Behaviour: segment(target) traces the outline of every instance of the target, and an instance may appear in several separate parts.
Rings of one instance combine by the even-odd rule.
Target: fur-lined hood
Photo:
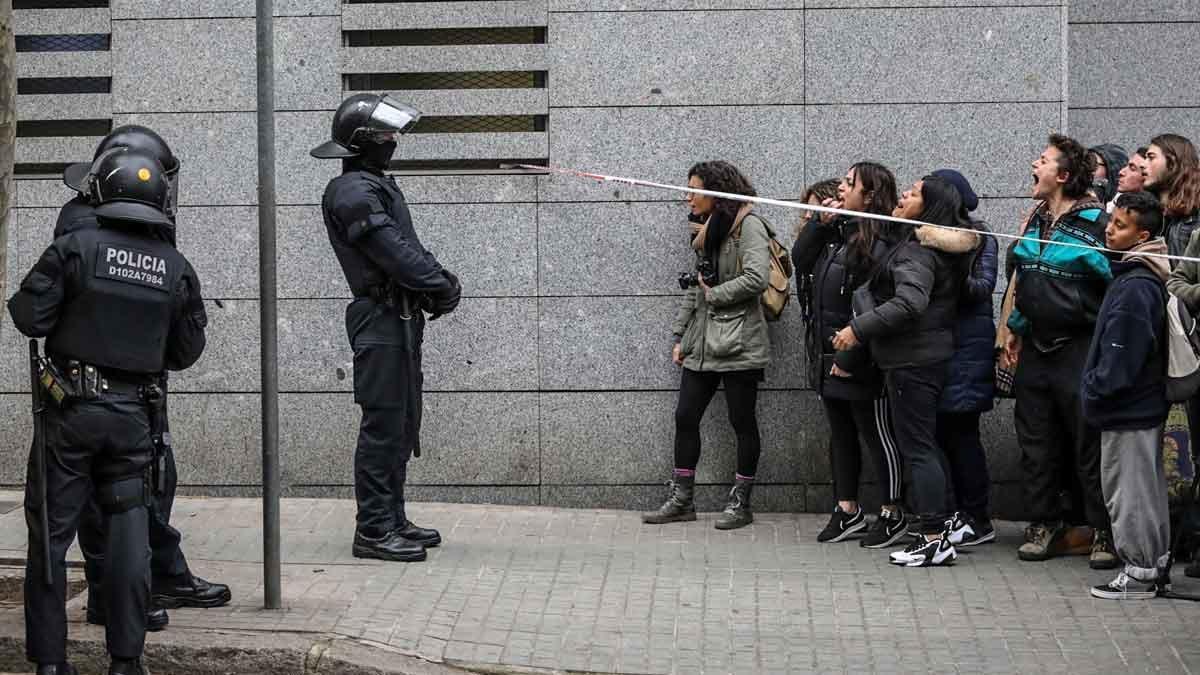
[[[972,251],[980,244],[980,236],[976,233],[962,231],[928,225],[915,228],[914,233],[922,246],[952,254],[960,254]]]

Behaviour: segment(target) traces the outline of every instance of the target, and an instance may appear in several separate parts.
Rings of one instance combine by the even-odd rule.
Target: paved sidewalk
[[[1200,673],[1200,603],[1164,600],[1119,602],[1092,600],[1086,588],[1113,575],[1089,570],[1084,557],[1023,564],[1015,557],[1020,525],[1002,522],[1000,542],[962,556],[953,569],[898,569],[886,563],[886,553],[863,550],[854,542],[826,545],[814,542],[825,516],[763,513],[752,526],[729,533],[714,530],[711,515],[689,524],[646,526],[631,512],[415,503],[409,511],[416,522],[441,529],[446,543],[419,564],[365,562],[350,557],[354,507],[352,501],[291,499],[283,503],[284,611],[262,611],[260,502],[246,499],[180,499],[173,520],[185,535],[185,550],[197,574],[232,585],[235,603],[216,610],[173,610],[170,629],[150,639],[167,643],[184,628],[339,635],[456,665],[494,664],[604,673],[996,672]],[[24,520],[19,508],[0,516],[0,557],[24,557]],[[1176,574],[1179,589],[1200,592],[1200,582]],[[72,601],[72,620],[82,621],[82,596]]]

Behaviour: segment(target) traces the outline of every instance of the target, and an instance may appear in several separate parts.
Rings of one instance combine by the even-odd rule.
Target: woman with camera
[[[921,536],[903,551],[892,552],[890,563],[912,567],[952,564],[957,555],[949,536],[950,520],[946,508],[947,483],[944,468],[945,462],[936,440],[936,413],[946,374],[946,363],[955,353],[954,331],[962,281],[962,255],[976,248],[980,238],[961,216],[961,197],[953,185],[938,176],[927,176],[903,194],[894,216],[965,229],[961,231],[929,226],[917,227],[889,223],[879,234],[888,247],[867,282],[854,294],[854,319],[834,335],[831,343],[839,352],[852,350],[865,343],[883,373],[897,444],[910,472],[915,526]]]
[[[809,220],[794,242],[792,253],[806,326],[806,348],[811,382],[822,402],[830,429],[830,460],[837,503],[826,527],[817,536],[819,542],[839,542],[868,528],[868,522],[858,500],[863,444],[876,465],[881,494],[882,511],[859,544],[865,548],[882,548],[893,544],[907,534],[907,520],[900,505],[901,477],[900,457],[892,437],[890,416],[880,373],[864,347],[840,352],[833,348],[832,337],[849,323],[852,316],[851,298],[855,288],[865,283],[886,248],[878,236],[882,224],[873,220],[823,214]],[[837,185],[836,197],[825,197],[823,205],[889,216],[896,204],[895,178],[888,169],[874,162],[859,162],[851,167]]]
[[[767,288],[770,270],[769,229],[764,221],[752,213],[750,203],[689,193],[688,201],[694,220],[702,220],[691,240],[697,263],[696,285],[687,290],[673,327],[674,341],[672,357],[675,364],[683,367],[675,419],[676,426],[673,475],[667,500],[655,511],[643,514],[643,522],[653,524],[696,520],[694,494],[696,469],[701,451],[700,421],[708,405],[723,381],[730,422],[737,438],[737,472],[727,505],[714,526],[719,529],[736,529],[752,523],[751,492],[762,446],[756,415],[757,391],[769,359],[769,337],[760,297]],[[722,160],[698,163],[688,171],[688,185],[692,188],[752,196],[756,194],[748,179],[734,166]]]

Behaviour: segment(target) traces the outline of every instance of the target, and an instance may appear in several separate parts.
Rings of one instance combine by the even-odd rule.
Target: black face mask
[[[382,171],[386,170],[397,147],[397,143],[394,141],[383,143],[366,143],[362,144],[362,151],[360,158],[363,165]]]

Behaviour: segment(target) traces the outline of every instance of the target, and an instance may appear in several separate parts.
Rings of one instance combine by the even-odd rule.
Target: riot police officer
[[[168,441],[160,458],[163,478],[161,488],[150,505],[149,539],[152,552],[152,605],[147,617],[147,630],[155,631],[165,628],[168,622],[167,607],[216,607],[229,603],[231,596],[229,586],[209,582],[192,574],[180,546],[182,535],[169,522],[176,490],[177,474],[172,445]],[[169,187],[166,212],[171,225],[158,227],[158,232],[174,247],[176,242],[174,221],[178,206],[178,183],[180,162],[163,139],[151,129],[137,125],[125,125],[115,129],[102,139],[95,152],[95,159],[114,148],[123,147],[146,152],[162,164]],[[78,531],[81,552],[85,559],[85,573],[88,583],[87,622],[103,626],[106,614],[102,592],[105,538],[103,514],[93,500],[85,510]],[[69,165],[64,172],[64,183],[79,193],[61,208],[54,232],[55,238],[80,230],[100,227],[96,218],[95,195],[89,194],[88,179],[92,169],[92,162]],[[165,377],[160,384],[165,398],[167,386]]]
[[[396,137],[415,125],[421,113],[384,95],[360,94],[345,99],[333,116],[331,140],[310,151],[315,158],[342,158],[344,172],[328,184],[321,205],[329,239],[354,297],[346,311],[346,328],[354,354],[354,397],[363,412],[354,461],[355,489],[358,509],[353,556],[402,561],[425,560],[425,548],[439,545],[442,539],[436,530],[418,527],[407,519],[403,495],[407,464],[411,454],[420,455],[419,436],[421,417],[421,354],[426,310],[435,318],[455,310],[462,292],[457,277],[442,267],[417,237],[405,199],[393,178],[384,174],[397,147]]]
[[[89,192],[97,196],[97,228],[84,228],[55,240],[37,261],[7,305],[15,326],[28,337],[46,337],[41,381],[53,381],[39,425],[45,472],[38,476],[39,459],[31,456],[25,503],[29,542],[24,589],[27,657],[38,665],[38,675],[75,674],[75,669],[66,663],[65,556],[87,503],[95,496],[107,519],[106,574],[102,591],[107,612],[106,641],[111,658],[110,675],[145,674],[141,661],[150,596],[148,529],[151,484],[148,474],[161,436],[161,393],[157,386],[164,370],[190,367],[204,350],[207,319],[196,274],[186,259],[167,241],[172,223],[165,213],[170,188],[162,165],[150,154],[118,146],[101,154],[88,173]],[[47,494],[45,517],[48,531],[42,531],[42,503],[34,494]],[[43,552],[48,539],[49,560]]]

